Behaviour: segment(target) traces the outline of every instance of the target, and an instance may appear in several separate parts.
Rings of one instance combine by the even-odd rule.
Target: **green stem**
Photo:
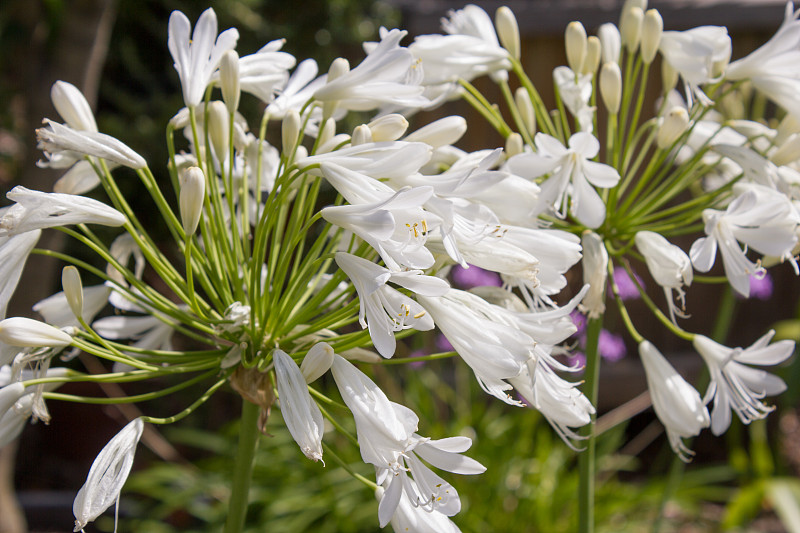
[[[579,533],[592,533],[594,529],[594,503],[596,464],[596,442],[595,427],[596,415],[592,415],[592,420],[588,426],[586,449],[579,455]],[[585,350],[586,358],[586,365],[584,373],[585,384],[584,393],[593,406],[597,404],[599,373],[600,366],[598,344],[600,332],[602,328],[603,316],[589,319],[587,326],[587,334]]]
[[[240,533],[244,529],[252,471],[255,453],[258,445],[259,433],[257,425],[259,416],[259,406],[243,399],[240,430],[238,436],[238,448],[234,468],[231,493],[228,512],[224,533]]]

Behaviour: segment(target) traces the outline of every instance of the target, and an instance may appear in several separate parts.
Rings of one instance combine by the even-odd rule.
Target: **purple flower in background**
[[[764,270],[763,275],[750,275],[750,298],[753,298],[761,300],[767,300],[771,298],[773,294],[774,285],[770,274]],[[734,292],[735,296],[738,298],[742,298],[738,292]]]
[[[469,268],[464,268],[459,265],[455,265],[451,271],[452,278],[455,284],[460,288],[465,290],[479,286],[502,286],[502,282],[500,276],[495,272],[489,271],[470,264]]]
[[[598,344],[598,350],[601,356],[605,359],[612,362],[618,361],[626,355],[626,348],[623,336],[612,333],[608,330],[602,329],[599,335]]]
[[[424,350],[418,349],[420,350],[415,350],[410,353],[408,357],[411,358],[424,357],[422,356],[430,355]],[[425,365],[425,361],[416,361],[408,364],[412,368],[419,368]]]
[[[586,335],[585,334],[587,320],[586,315],[577,310],[573,310],[570,314],[573,324],[577,327],[577,331],[573,335],[580,336]]]
[[[627,272],[623,267],[615,267],[613,273],[614,280],[618,288],[620,297],[623,301],[625,300],[636,299],[640,298],[640,294],[636,284],[630,277]],[[642,279],[634,272],[634,275],[639,285],[644,286]],[[609,297],[613,297],[613,294],[610,285],[607,290]]]
[[[452,351],[454,350],[454,348],[446,337],[442,334],[437,334],[435,341],[436,348],[441,352]]]

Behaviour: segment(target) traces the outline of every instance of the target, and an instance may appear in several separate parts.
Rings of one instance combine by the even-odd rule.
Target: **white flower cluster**
[[[706,27],[665,33],[659,13],[633,0],[624,7],[619,28],[607,23],[592,37],[575,21],[566,30],[567,65],[552,73],[560,111],[551,114],[522,69],[520,39],[513,13],[501,7],[494,25],[483,9],[470,5],[442,20],[446,34],[418,36],[404,48],[405,31],[381,29],[379,43],[365,43],[366,56],[355,68],[340,58],[320,77],[314,60],[297,61],[274,40],[252,55],[238,57],[236,28],[218,34],[214,10],[205,10],[195,26],[179,11],[170,16],[168,44],[183,90],[185,107],[169,122],[170,177],[179,205],[171,207],[144,158],[116,139],[98,132],[90,107],[76,87],[57,81],[51,97],[65,124],[49,121],[37,134],[49,168],[70,168],[51,194],[17,187],[7,195],[15,204],[0,211],[0,319],[43,228],[59,228],[94,251],[108,268],[91,268],[105,283],[84,289],[74,266],[64,269],[64,291],[36,305],[44,322],[14,316],[0,324],[0,444],[17,436],[27,416],[48,419],[44,398],[60,382],[79,381],[87,374],[48,368],[54,357],[70,346],[114,364],[113,379],[187,376],[215,382],[187,414],[227,383],[266,413],[277,400],[288,430],[308,459],[323,460],[324,417],[309,387],[329,370],[355,422],[361,457],[375,468],[379,522],[401,531],[458,531],[451,519],[462,507],[456,490],[424,463],[458,474],[479,474],[485,467],[462,455],[472,444],[466,436],[434,440],[418,435],[419,417],[394,401],[348,359],[376,363],[395,356],[403,332],[439,330],[473,372],[482,390],[506,403],[538,409],[570,447],[590,435],[579,431],[596,415],[591,394],[563,376],[582,369],[565,363],[566,341],[578,330],[569,314],[579,308],[594,322],[606,312],[607,282],[640,349],[653,404],[676,453],[687,459],[692,453],[683,441],[710,426],[715,435],[727,430],[733,410],[746,424],[772,410],[761,400],[784,389],[783,381],[747,365],[775,365],[790,357],[795,343],[765,336],[748,349],[731,349],[676,325],[685,315],[685,288],[712,269],[719,249],[726,277],[734,291],[748,297],[752,276],[764,276],[763,255],[795,262],[799,223],[800,123],[797,94],[800,24],[790,2],[779,33],[752,55],[729,64],[731,44],[725,28]],[[711,383],[704,399],[636,329],[608,272],[634,248],[666,296],[669,318],[647,299],[662,323],[693,344],[710,369]],[[128,425],[101,453],[75,503],[77,531],[117,500],[145,424],[173,421],[144,416]],[[465,98],[506,138],[506,147],[467,152],[454,146],[469,130],[465,119],[453,115],[409,131],[410,116],[454,98]],[[777,130],[759,122],[727,119],[713,108],[722,86],[747,80],[788,112]],[[120,165],[134,170],[164,219],[183,264],[161,251],[120,192],[110,172]],[[645,72],[660,50],[665,68],[664,98],[656,116],[638,123],[644,102],[621,72]],[[497,273],[503,287],[453,288],[446,277],[453,265]],[[502,87],[514,127],[469,82],[485,74]],[[237,109],[243,91],[261,100],[265,110],[258,136]],[[704,231],[687,254],[666,239],[702,225]],[[349,132],[338,131],[341,118],[352,111],[376,113],[373,119]],[[107,246],[86,225],[121,227],[125,231]],[[584,283],[565,298],[569,272],[581,261]],[[102,184],[114,207],[78,195]],[[281,121],[281,137],[274,147],[265,137],[267,122]],[[203,349],[174,350],[171,338],[178,333]],[[594,101],[602,101],[608,112],[608,127],[599,128]],[[685,81],[687,104],[672,90],[679,76]],[[336,192],[332,205],[320,195],[327,184]],[[116,314],[94,320],[108,303]],[[508,87],[512,72],[520,82],[516,93]],[[603,145],[592,132],[608,131]],[[66,263],[86,264],[61,253]],[[175,150],[175,133],[185,147]]]

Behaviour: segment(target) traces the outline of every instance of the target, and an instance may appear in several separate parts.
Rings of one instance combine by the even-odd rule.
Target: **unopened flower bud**
[[[651,63],[655,57],[659,47],[663,30],[663,21],[659,12],[655,9],[650,9],[645,14],[642,25],[641,48],[642,59],[645,64]]]
[[[662,86],[663,94],[666,95],[676,87],[678,81],[679,73],[670,65],[668,61],[661,61],[662,75]]]
[[[318,136],[318,145],[322,146],[329,142],[336,134],[336,121],[332,118],[328,118],[324,123],[320,129]]]
[[[199,167],[193,166],[182,172],[180,179],[180,187],[179,206],[184,233],[187,238],[195,233],[201,216],[205,198],[205,177],[203,172]]]
[[[622,11],[620,26],[621,40],[630,53],[634,53],[640,44],[642,26],[644,15],[643,9],[633,6]]]
[[[335,352],[327,343],[321,342],[314,345],[308,352],[304,358],[300,366],[300,370],[308,384],[312,383],[330,369],[333,363]]]
[[[621,49],[621,37],[618,28],[612,23],[605,23],[600,26],[598,30],[598,37],[601,43],[602,63],[615,62],[619,62]]]
[[[72,344],[72,338],[66,333],[48,324],[32,319],[21,317],[13,317],[0,321],[0,342],[13,346],[22,347],[63,347]]]
[[[534,107],[531,100],[530,95],[524,87],[519,87],[515,93],[515,103],[520,113],[524,125],[531,138],[536,134],[536,117]]]
[[[354,146],[372,142],[372,135],[368,126],[363,123],[355,128],[351,137],[351,145]]]
[[[776,151],[770,156],[770,160],[776,165],[781,166],[790,164],[800,159],[800,136],[796,133],[790,135],[777,151]]]
[[[588,230],[583,233],[581,241],[583,252],[582,266],[584,284],[589,284],[589,288],[579,308],[591,318],[597,318],[605,312],[605,298],[607,274],[608,254],[601,237],[594,232]]]
[[[76,266],[65,266],[62,272],[62,286],[67,302],[75,317],[80,318],[83,316],[83,289],[80,274]]]
[[[581,74],[585,74],[590,73],[594,74],[597,70],[599,66],[602,53],[602,46],[598,37],[594,36],[589,36],[587,39],[587,47],[586,56],[582,67]]]
[[[220,82],[223,100],[227,107],[229,114],[234,112],[238,109],[240,96],[239,57],[235,50],[228,50],[222,57],[219,64]]]
[[[208,123],[209,137],[215,153],[221,164],[227,160],[230,129],[229,124],[229,115],[226,105],[220,101],[212,101],[208,107]]]
[[[581,72],[582,67],[586,57],[587,47],[587,35],[584,27],[579,21],[573,21],[568,24],[565,33],[565,42],[567,61],[568,65],[572,71],[577,73]]]
[[[514,132],[510,134],[506,140],[505,149],[505,153],[507,159],[523,152],[524,147],[524,143],[522,137],[519,133]]]
[[[465,134],[467,127],[466,120],[460,116],[450,116],[435,121],[409,134],[404,140],[408,142],[423,142],[435,149],[444,146],[450,145],[458,141]]]
[[[59,115],[63,118],[64,122],[72,128],[78,130],[97,132],[98,130],[93,113],[86,99],[80,90],[73,85],[63,81],[56,81],[51,88],[51,100]]]
[[[676,106],[671,109],[664,118],[663,122],[659,128],[657,136],[657,144],[660,149],[668,149],[686,130],[689,124],[689,117],[687,111],[682,107]]]
[[[329,83],[333,81],[344,74],[348,73],[350,69],[349,63],[345,58],[341,58],[341,57],[334,60],[331,64],[328,71],[327,82]]]
[[[282,123],[282,143],[283,155],[286,157],[290,157],[297,146],[301,127],[301,119],[298,112],[292,108],[285,116]]]
[[[393,113],[382,116],[368,123],[367,125],[371,133],[371,137],[374,142],[395,141],[404,135],[409,125],[407,119],[401,115]]]
[[[619,66],[616,62],[604,63],[600,72],[599,81],[601,96],[606,108],[610,114],[617,114],[620,108],[622,88],[621,72]]]
[[[508,52],[512,58],[519,59],[521,54],[520,37],[517,21],[511,9],[504,5],[496,10],[495,24],[499,40],[501,44]]]

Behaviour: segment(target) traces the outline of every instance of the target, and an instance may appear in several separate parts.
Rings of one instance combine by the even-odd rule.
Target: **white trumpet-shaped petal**
[[[699,394],[669,363],[654,345],[647,341],[639,343],[639,352],[645,371],[648,387],[655,412],[667,431],[669,442],[674,452],[684,461],[688,461],[694,453],[683,443],[682,438],[689,438],[697,436],[703,428],[709,427],[711,420],[707,409]]]
[[[147,166],[145,159],[122,142],[111,136],[97,132],[77,130],[50,120],[45,119],[46,127],[36,129],[38,143],[37,147],[42,150],[50,163],[42,163],[43,166],[57,166],[52,160],[61,156],[72,158],[74,162],[84,156],[94,156],[117,164],[135,169],[141,169]]]
[[[118,500],[122,488],[131,470],[136,448],[143,432],[144,424],[141,418],[136,418],[122,429],[100,452],[91,466],[86,482],[79,491],[73,504],[73,512],[76,519],[74,531],[81,531],[88,523],[93,521]]]
[[[273,359],[275,364],[276,380],[282,416],[290,433],[306,457],[315,461],[322,459],[322,440],[324,429],[324,422],[320,409],[310,395],[305,377],[293,359],[286,353],[278,349],[273,352]]]
[[[224,53],[234,48],[238,39],[238,31],[232,27],[217,36],[217,19],[214,10],[210,8],[202,13],[190,37],[191,23],[185,15],[178,11],[173,11],[169,20],[168,47],[181,82],[185,104],[190,107],[197,106],[201,101],[205,91]]]
[[[97,224],[115,227],[123,225],[126,221],[126,217],[118,211],[94,199],[66,194],[41,192],[27,189],[18,185],[5,196],[16,203],[4,211],[0,217],[0,237],[11,236],[34,230],[76,224]]]
[[[711,430],[716,435],[720,435],[730,426],[732,409],[746,425],[756,419],[765,418],[774,408],[761,402],[764,397],[781,393],[786,389],[785,383],[778,377],[747,365],[774,365],[782,362],[792,355],[796,344],[788,339],[769,344],[775,332],[771,330],[748,348],[729,348],[701,335],[695,335],[693,342],[694,347],[703,358],[709,369],[711,380],[704,399],[705,404],[714,399],[714,405],[711,415]]]
[[[71,336],[57,328],[45,323],[24,317],[13,317],[0,321],[0,342],[13,346],[24,347],[62,347],[70,345],[72,341]]]

